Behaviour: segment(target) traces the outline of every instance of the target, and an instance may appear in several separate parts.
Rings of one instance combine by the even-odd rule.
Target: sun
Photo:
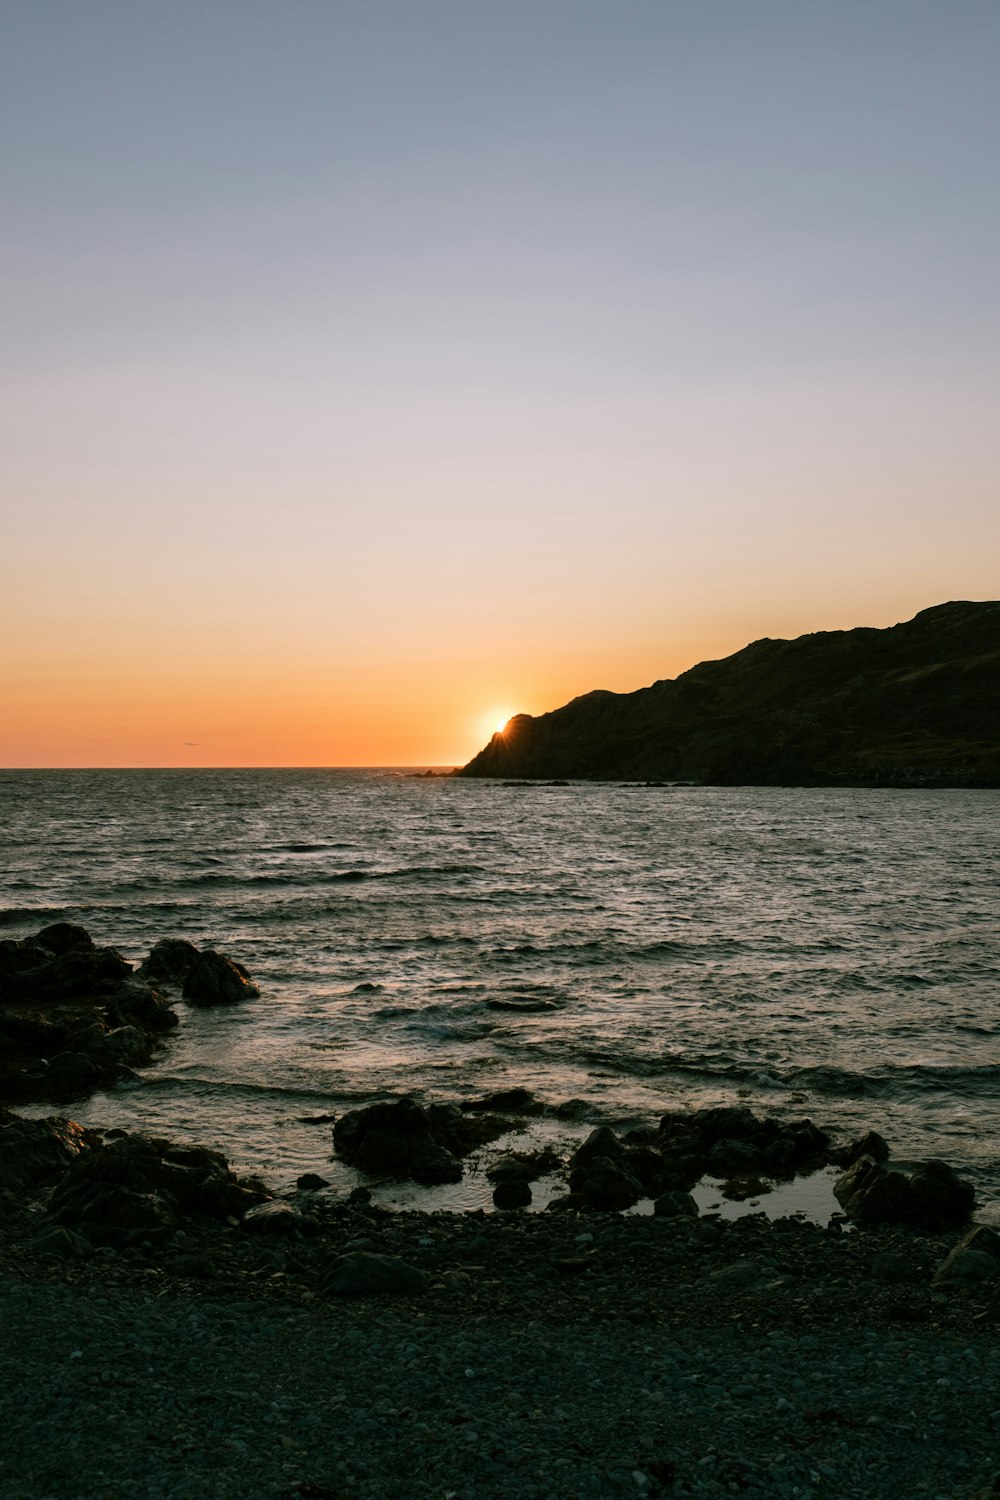
[[[505,731],[510,720],[510,715],[505,715],[496,722],[494,732],[497,734],[503,734]]]

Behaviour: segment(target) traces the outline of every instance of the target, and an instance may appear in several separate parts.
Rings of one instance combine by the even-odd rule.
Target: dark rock
[[[330,1186],[329,1180],[315,1173],[306,1173],[299,1176],[296,1181],[296,1188],[303,1191],[318,1191]]]
[[[322,1291],[334,1296],[359,1297],[374,1295],[411,1295],[424,1293],[428,1284],[428,1279],[424,1272],[395,1256],[361,1251],[357,1251],[336,1257],[330,1264],[320,1283]]]
[[[35,940],[28,939],[19,944],[6,939],[0,946],[0,974],[2,978],[4,1002],[53,1003],[96,999],[106,995],[125,977],[131,973],[131,967],[116,949],[91,946],[69,947],[58,953],[53,953]]]
[[[102,1070],[83,1053],[66,1051],[55,1056],[48,1063],[48,1083],[54,1095],[68,1098],[85,1094],[91,1090],[100,1079]]]
[[[968,1283],[992,1281],[1000,1277],[1000,1235],[988,1226],[979,1225],[963,1238],[937,1267],[934,1274],[934,1282]]]
[[[76,1232],[61,1226],[49,1226],[42,1230],[29,1241],[29,1249],[36,1254],[66,1259],[75,1258],[88,1258],[93,1252],[93,1246],[87,1238]]]
[[[530,1181],[531,1169],[529,1163],[522,1155],[510,1154],[500,1158],[488,1167],[485,1176],[493,1183],[517,1181],[522,1182]]]
[[[933,1159],[922,1163],[910,1178],[910,1187],[913,1204],[913,1220],[918,1226],[933,1230],[943,1230],[958,1227],[968,1221],[975,1205],[975,1190],[972,1184],[962,1180],[946,1163]]]
[[[653,1207],[654,1215],[664,1217],[699,1217],[699,1210],[697,1204],[690,1193],[678,1191],[667,1191],[655,1200]]]
[[[462,1102],[461,1109],[467,1112],[490,1113],[505,1113],[519,1115],[533,1115],[543,1113],[544,1107],[529,1090],[522,1088],[513,1088],[491,1093],[478,1100]]]
[[[705,1164],[707,1171],[717,1176],[748,1174],[758,1170],[761,1163],[760,1152],[750,1141],[725,1138],[716,1141],[711,1147],[706,1157]]]
[[[958,1285],[991,1282],[1000,1278],[1000,1262],[992,1255],[963,1245],[956,1246],[936,1269],[933,1279],[935,1285],[949,1283]]]
[[[336,1153],[358,1169],[370,1174],[409,1178],[426,1184],[459,1181],[462,1174],[461,1162],[434,1137],[429,1114],[413,1098],[403,1098],[350,1112],[340,1118],[334,1126],[333,1139]]]
[[[207,1214],[221,1218],[239,1215],[261,1200],[262,1193],[239,1182],[230,1172],[223,1156],[204,1148],[181,1146],[140,1136],[122,1136],[77,1157],[54,1188],[47,1211],[52,1222],[81,1229],[96,1243],[127,1245],[146,1239],[163,1240],[173,1228],[180,1213]]]
[[[938,1161],[926,1161],[909,1179],[901,1172],[889,1170],[867,1157],[861,1157],[834,1184],[834,1194],[849,1217],[863,1223],[898,1224],[935,1231],[958,1227],[969,1219],[975,1200],[974,1187],[959,1179],[947,1165]]]
[[[591,1106],[585,1100],[574,1098],[558,1103],[553,1112],[555,1117],[561,1120],[576,1120],[585,1116],[589,1111]]]
[[[82,1153],[101,1148],[100,1136],[73,1121],[57,1117],[50,1117],[40,1120],[24,1118],[0,1108],[0,1189],[20,1194],[24,1189],[48,1182],[64,1173]]]
[[[571,1168],[576,1169],[584,1168],[592,1161],[600,1157],[624,1157],[626,1148],[609,1127],[599,1126],[592,1131],[571,1156]]]
[[[178,938],[169,938],[158,941],[137,971],[138,975],[154,984],[178,984],[183,982],[194,967],[199,957],[199,951],[195,945],[187,940]]]
[[[62,954],[74,950],[89,950],[95,946],[90,934],[80,925],[67,922],[58,922],[47,926],[37,933],[35,940],[53,954]]]
[[[706,1147],[720,1140],[736,1141],[753,1140],[758,1134],[762,1122],[746,1107],[720,1106],[696,1110],[691,1117],[692,1123]]]
[[[528,1206],[532,1200],[532,1190],[530,1184],[522,1179],[508,1179],[497,1182],[492,1195],[494,1205],[499,1209],[505,1210],[516,1209]]]
[[[182,996],[193,1005],[204,1007],[228,1005],[259,996],[260,992],[243,966],[211,949],[207,949],[200,952],[184,978]]]
[[[887,1140],[876,1131],[870,1130],[848,1144],[830,1151],[829,1158],[832,1163],[848,1167],[852,1165],[863,1156],[867,1156],[877,1163],[883,1163],[889,1159],[890,1149]]]
[[[32,938],[17,940],[8,938],[0,940],[0,992],[5,1000],[10,999],[17,989],[16,981],[51,961],[53,953]]]
[[[80,1227],[94,1243],[137,1243],[144,1239],[164,1241],[176,1226],[176,1207],[165,1193],[153,1190],[140,1191],[118,1183],[88,1183],[66,1179],[54,1191],[49,1207],[49,1215],[55,1223]]]
[[[179,1025],[179,1018],[165,997],[150,984],[139,978],[129,977],[121,982],[110,994],[107,1015],[113,1026],[134,1025],[146,1031],[157,1033],[165,1032]]]
[[[880,1251],[874,1255],[872,1263],[872,1277],[877,1281],[889,1284],[903,1285],[916,1283],[920,1279],[916,1270],[910,1260],[903,1253],[892,1251]]]
[[[408,1175],[415,1181],[424,1185],[434,1185],[460,1181],[463,1174],[462,1164],[452,1153],[432,1139],[426,1139],[416,1143],[411,1156]]]
[[[268,1200],[249,1209],[243,1217],[242,1227],[249,1232],[298,1238],[318,1233],[319,1228],[318,1221],[310,1215],[305,1214],[291,1204],[278,1200]]]
[[[643,1196],[642,1184],[630,1167],[624,1156],[598,1156],[589,1160],[585,1166],[576,1168],[570,1175],[570,1186],[573,1193],[578,1194],[587,1207],[602,1211],[619,1211],[630,1207]]]

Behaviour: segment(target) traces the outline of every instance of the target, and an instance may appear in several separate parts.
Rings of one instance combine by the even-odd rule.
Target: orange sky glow
[[[630,691],[766,636],[893,623],[950,598],[996,598],[1000,532],[1000,385],[998,12],[870,5],[723,7],[462,4],[149,9],[111,0],[105,7],[15,7],[4,42],[9,74],[0,93],[0,185],[10,230],[0,250],[0,767],[461,765],[509,713],[542,713],[594,688]]]

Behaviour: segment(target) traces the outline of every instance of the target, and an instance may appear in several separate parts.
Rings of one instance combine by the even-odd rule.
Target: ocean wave
[[[84,909],[64,906],[41,906],[37,907],[13,907],[0,909],[0,925],[18,925],[24,923],[37,923],[44,925],[51,921],[63,919],[68,911],[78,911]]]

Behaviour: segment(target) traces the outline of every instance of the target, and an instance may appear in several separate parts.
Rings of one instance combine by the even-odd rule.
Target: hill
[[[884,629],[865,628],[808,634],[791,640],[760,639],[725,659],[700,663],[677,677],[625,694],[596,690],[542,716],[518,715],[458,775],[473,777],[684,780],[715,785],[866,785],[1000,787],[1000,602],[948,602],[919,612],[912,620]]]

